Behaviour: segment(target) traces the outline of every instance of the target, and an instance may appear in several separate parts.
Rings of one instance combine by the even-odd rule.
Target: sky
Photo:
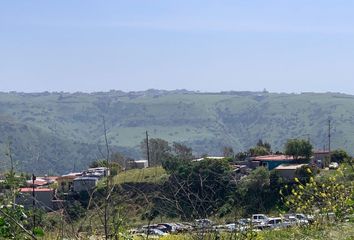
[[[261,91],[265,89],[271,92],[340,92],[354,94],[354,1],[348,0],[202,0],[107,0],[103,1],[79,0],[62,0],[58,1],[38,0],[18,0],[14,1],[0,1],[0,91],[40,92],[45,91],[91,92],[115,90],[136,91],[151,89],[184,89],[214,92],[221,91]]]

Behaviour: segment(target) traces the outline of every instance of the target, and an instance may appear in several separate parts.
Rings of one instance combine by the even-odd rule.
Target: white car
[[[296,213],[294,216],[301,222],[299,223],[306,224],[313,223],[314,219],[315,218],[311,215],[307,215],[300,213]]]
[[[209,228],[213,226],[214,224],[211,220],[207,219],[197,219],[196,221],[195,219],[195,224],[197,228]]]
[[[339,164],[336,162],[331,162],[329,165],[329,169],[338,169],[339,168]]]
[[[269,218],[264,214],[253,214],[251,219],[251,223],[257,225],[261,224],[262,225],[263,225],[268,222]]]
[[[224,226],[226,227],[228,231],[232,232],[235,231],[242,232],[247,230],[248,226],[243,226],[239,224],[235,223],[231,223]]]
[[[291,225],[288,223],[283,221],[283,219],[279,217],[274,217],[276,218],[269,218],[269,219],[266,223],[265,225],[270,228],[272,229],[279,228],[289,227]]]
[[[308,218],[304,218],[300,219],[295,216],[293,217],[294,219],[293,221],[292,217],[290,217],[290,221],[293,222],[297,221],[296,222],[296,224],[299,225],[308,225],[309,223],[309,222]]]

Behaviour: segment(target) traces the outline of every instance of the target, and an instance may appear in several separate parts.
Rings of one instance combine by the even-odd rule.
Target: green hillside
[[[139,144],[144,136],[145,130],[148,130],[151,137],[157,137],[172,141],[186,142],[192,146],[195,154],[219,155],[223,146],[228,145],[233,147],[235,151],[245,150],[256,143],[258,139],[263,139],[271,143],[275,150],[281,150],[286,139],[295,137],[304,138],[310,137],[315,147],[322,149],[327,143],[327,119],[331,117],[333,125],[333,148],[342,147],[354,154],[352,147],[354,143],[354,96],[334,93],[317,94],[313,93],[293,94],[279,94],[263,92],[240,92],[204,93],[184,91],[169,91],[150,90],[141,92],[127,92],[116,91],[93,93],[0,93],[0,153],[1,167],[5,170],[9,165],[9,161],[5,154],[8,143],[12,142],[13,154],[19,170],[43,173],[61,173],[84,168],[92,161],[102,157],[100,149],[103,144],[103,130],[102,117],[105,116],[111,151],[119,151],[135,158],[141,158]]]

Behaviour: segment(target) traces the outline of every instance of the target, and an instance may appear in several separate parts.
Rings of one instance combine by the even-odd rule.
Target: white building
[[[73,190],[76,192],[80,192],[85,191],[89,192],[90,191],[97,186],[98,180],[100,180],[96,177],[87,177],[81,176],[83,177],[78,177],[74,179],[73,184]]]

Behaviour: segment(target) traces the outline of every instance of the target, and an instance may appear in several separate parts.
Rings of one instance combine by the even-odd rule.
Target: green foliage
[[[168,176],[164,168],[160,167],[150,167],[152,168],[140,169],[133,169],[121,172],[116,176],[113,179],[113,183],[115,184],[130,183],[159,183],[164,181]]]
[[[42,216],[40,211],[35,212],[26,210],[23,206],[15,203],[15,200],[18,193],[18,188],[23,184],[25,179],[23,175],[17,176],[14,171],[9,171],[11,172],[5,174],[5,179],[4,183],[5,189],[3,189],[3,195],[1,199],[0,206],[0,239],[32,239],[32,234],[39,237],[44,236],[44,232],[42,228],[38,226],[33,230],[33,234],[30,229],[33,225],[32,220],[29,216],[33,216],[35,213],[37,220],[37,224],[41,224],[41,216]]]
[[[235,155],[235,160],[238,161],[245,161],[247,159],[248,153],[246,152],[240,152]]]
[[[259,156],[266,155],[270,154],[270,152],[266,147],[260,146],[256,146],[256,147],[249,149],[250,156]]]
[[[156,199],[154,211],[158,211],[162,215],[176,214],[181,217],[187,219],[206,217],[216,212],[225,202],[231,190],[231,170],[226,160],[206,159],[198,162],[189,162],[181,165],[173,171],[167,182],[164,185],[160,196]]]
[[[6,239],[29,239],[28,237],[23,231],[15,222],[15,221],[20,224],[25,226],[29,224],[28,219],[28,214],[23,207],[15,205],[8,205],[6,206],[2,206],[0,216],[0,237]]]
[[[345,150],[341,149],[337,149],[331,152],[331,162],[335,162],[340,163],[346,162],[351,159],[351,158],[347,152]]]
[[[150,157],[149,167],[161,165],[164,160],[168,159],[171,155],[171,148],[166,140],[159,138],[150,138],[148,143],[149,147],[149,159]],[[143,155],[148,159],[147,152],[147,143],[145,138],[141,143],[140,145],[141,149]]]
[[[302,139],[289,139],[286,144],[285,147],[285,154],[288,155],[293,156],[295,160],[296,159],[300,159],[299,158],[307,160],[310,160],[310,158],[312,155],[312,151],[313,147],[309,141]]]
[[[193,157],[192,148],[187,146],[187,145],[181,143],[175,142],[173,142],[172,146],[173,152],[175,157],[181,160],[189,160],[193,159]]]
[[[279,202],[279,194],[277,193],[282,186],[282,183],[278,177],[274,172],[269,172],[265,167],[260,167],[255,170],[251,172],[251,174],[241,180],[236,187],[236,191],[234,196],[235,202],[235,206],[243,209],[245,215],[252,214],[256,212],[267,212],[271,209],[275,207]]]
[[[91,168],[104,167],[109,168],[111,176],[116,176],[122,169],[121,165],[119,163],[111,161],[109,164],[107,160],[97,160],[93,162],[92,162],[89,167]]]
[[[44,237],[44,232],[42,228],[38,227],[37,227],[33,229],[33,234],[38,237]]]
[[[79,201],[73,200],[71,201],[67,201],[64,206],[67,216],[68,219],[71,220],[77,220],[84,216],[85,214],[85,210],[81,203]]]
[[[234,156],[234,152],[233,148],[229,146],[225,146],[225,148],[224,146],[222,150],[223,152],[223,156],[226,157],[233,158]]]
[[[262,142],[264,141],[261,139],[259,139],[257,143],[257,146],[260,147],[265,147],[263,148],[267,149],[268,152],[271,152],[271,147],[270,143],[266,142]]]
[[[317,180],[310,176],[309,182],[303,184],[298,178],[294,178],[297,183],[291,190],[291,194],[287,197],[285,197],[285,204],[289,207],[291,211],[304,213],[314,215],[312,214],[317,213],[316,218],[317,221],[321,222],[326,219],[329,213],[334,213],[336,218],[343,221],[345,216],[353,214],[354,183],[351,181],[342,181],[344,174],[342,169],[339,169],[336,174],[325,179],[322,178]],[[282,194],[289,190],[286,188],[280,192]],[[308,167],[307,171],[312,172]]]
[[[305,165],[300,168],[296,170],[295,175],[300,182],[305,184],[309,182],[311,178],[314,178],[318,171],[317,167],[313,166],[312,166]]]
[[[183,165],[185,165],[189,163],[189,161],[187,160],[183,160],[177,157],[173,156],[166,159],[162,162],[162,166],[169,174],[173,173],[179,169]]]

